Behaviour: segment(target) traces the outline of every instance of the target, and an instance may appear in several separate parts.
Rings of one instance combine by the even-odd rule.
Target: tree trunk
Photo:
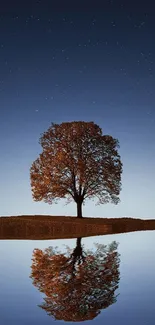
[[[78,218],[82,218],[82,203],[83,202],[79,201],[77,203],[77,216]]]

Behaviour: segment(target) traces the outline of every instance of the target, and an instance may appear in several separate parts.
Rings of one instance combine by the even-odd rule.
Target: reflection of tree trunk
[[[78,239],[77,237],[76,247],[81,251],[82,250],[81,243],[81,239],[83,238],[80,237]]]
[[[82,202],[79,200],[77,203],[77,216],[78,218],[82,218]]]
[[[75,274],[75,268],[76,262],[79,266],[83,261],[84,263],[85,258],[82,251],[81,240],[82,238],[80,237],[78,238],[77,239],[76,246],[74,250],[73,251],[72,256],[71,254],[73,269],[73,277]]]
[[[77,258],[82,256],[82,252],[81,241],[81,237],[77,238],[76,246],[74,250],[73,249],[72,257],[73,255],[76,260]]]

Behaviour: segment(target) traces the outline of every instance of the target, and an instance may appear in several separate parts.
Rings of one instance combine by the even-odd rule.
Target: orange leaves
[[[81,238],[78,238],[76,246],[71,255],[68,251],[62,254],[51,247],[43,252],[40,250],[34,250],[32,262],[32,269],[31,278],[33,279],[33,283],[40,291],[45,293],[44,303],[40,307],[44,309],[50,315],[57,319],[68,321],[79,321],[92,319],[99,313],[101,309],[106,308],[116,301],[115,291],[118,287],[119,277],[119,255],[117,252],[117,243],[113,242],[109,246],[99,245],[96,244],[96,250],[84,251],[81,245]]]
[[[102,131],[100,127],[93,122],[74,121],[58,124],[52,124],[47,131],[43,133],[40,139],[40,144],[42,145],[43,151],[33,164],[30,171],[32,192],[35,200],[43,200],[51,203],[60,198],[69,198],[73,199],[77,202],[80,200],[84,201],[87,198],[98,198],[100,203],[110,201],[114,203],[118,202],[121,188],[121,182],[122,164],[117,149],[119,147],[118,140],[108,135],[102,135]]]

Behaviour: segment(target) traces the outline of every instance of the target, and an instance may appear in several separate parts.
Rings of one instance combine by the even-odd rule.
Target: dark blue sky
[[[38,141],[41,133],[49,127],[51,122],[58,122],[77,120],[94,121],[102,127],[104,133],[117,137],[120,142],[120,152],[123,164],[121,202],[118,206],[110,205],[96,206],[88,200],[84,208],[84,215],[105,216],[120,216],[155,217],[155,71],[155,24],[154,20],[155,12],[153,1],[111,1],[89,2],[83,1],[75,3],[64,1],[27,1],[23,2],[2,0],[0,7],[0,146],[1,153],[0,164],[1,179],[0,194],[0,215],[37,214],[42,213],[64,215],[76,215],[76,208],[74,204],[64,206],[64,202],[51,206],[44,203],[34,203],[32,199],[29,176],[29,169],[33,161],[41,151]]]

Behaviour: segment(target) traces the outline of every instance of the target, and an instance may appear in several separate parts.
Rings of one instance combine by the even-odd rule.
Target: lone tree
[[[121,188],[121,181],[122,165],[118,151],[119,145],[118,140],[109,135],[103,135],[100,127],[93,122],[88,122],[81,121],[77,122],[70,122],[59,124],[52,123],[48,130],[41,135],[40,141],[43,151],[33,163],[30,170],[31,184],[34,201],[39,201],[43,200],[50,204],[62,198],[66,198],[68,203],[73,199],[77,205],[77,217],[82,217],[82,205],[87,198],[98,198],[98,203],[101,204],[111,202],[115,204],[119,203],[119,195]]]

